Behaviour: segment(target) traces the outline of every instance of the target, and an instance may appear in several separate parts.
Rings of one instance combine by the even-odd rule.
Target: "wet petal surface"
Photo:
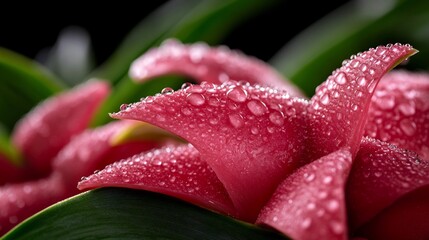
[[[61,200],[71,195],[66,189],[61,178],[58,174],[53,174],[47,178],[23,183],[11,184],[0,188],[0,236],[7,232],[10,229],[27,218],[48,206]]]
[[[89,129],[75,137],[61,150],[54,160],[54,171],[60,173],[69,187],[77,193],[76,185],[83,176],[87,176],[95,171],[103,168],[108,164],[131,156],[162,145],[157,139],[151,141],[147,140],[137,140],[126,142],[122,144],[113,145],[112,141],[114,137],[136,124],[130,121],[116,121],[95,129]]]
[[[202,161],[198,152],[192,145],[188,144],[187,145],[166,147],[149,152],[136,155],[130,158],[115,163],[81,181],[78,186],[81,190],[108,186],[121,187],[140,189],[158,192],[179,198],[195,204],[201,206],[221,212],[232,216],[236,216],[234,208],[225,189],[213,171],[206,162]]]
[[[252,84],[258,84],[280,88],[287,90],[290,95],[304,97],[303,93],[295,86],[290,82],[283,78],[273,67],[258,59],[236,51],[231,50],[226,47],[211,47],[204,43],[198,43],[185,45],[176,40],[170,39],[163,43],[160,47],[152,49],[136,60],[134,62],[130,70],[130,76],[137,81],[142,82],[158,76],[170,74],[180,74],[190,76],[200,83],[204,81],[211,83],[222,83],[231,80],[248,82]]]
[[[352,229],[359,227],[401,197],[414,190],[429,184],[429,163],[419,159],[416,153],[399,148],[394,145],[383,142],[373,139],[365,138],[362,142],[349,177],[347,188],[347,199],[350,225]]]
[[[43,176],[48,174],[51,169],[51,160],[60,150],[64,146],[69,142],[72,137],[85,130],[88,126],[93,114],[101,103],[109,93],[109,87],[106,82],[97,80],[85,82],[83,85],[78,86],[71,90],[48,99],[44,102],[40,104],[19,121],[13,133],[13,142],[23,153],[26,159],[33,170]]]
[[[268,203],[261,212],[258,218],[257,223],[275,228],[293,239],[347,239],[347,226],[344,188],[349,171],[351,167],[351,155],[348,150],[342,149],[321,158],[299,169],[283,181],[274,194]]]
[[[345,146],[349,146],[353,155],[357,152],[363,133],[371,98],[379,81],[385,73],[408,57],[418,52],[409,45],[395,44],[396,45],[380,46],[358,54],[343,62],[343,66],[332,73],[325,82],[318,86],[316,90],[316,94],[312,97],[309,109],[310,116],[310,153],[313,159],[323,156],[340,148]]]
[[[303,152],[305,139],[305,121],[304,114],[308,103],[304,100],[290,97],[286,91],[234,82],[228,82],[221,85],[206,83],[189,86],[176,92],[149,97],[140,102],[123,107],[120,112],[110,115],[115,118],[140,120],[156,125],[178,135],[193,144],[201,154],[201,158],[210,165],[226,188],[242,218],[251,222],[255,220],[260,209],[270,196],[279,183],[288,174],[304,162],[300,156]]]
[[[384,76],[376,90],[372,100],[368,115],[368,122],[365,127],[365,135],[395,144],[400,147],[417,152],[421,158],[429,161],[429,74],[425,73],[411,72],[403,70],[397,70],[391,72]]]

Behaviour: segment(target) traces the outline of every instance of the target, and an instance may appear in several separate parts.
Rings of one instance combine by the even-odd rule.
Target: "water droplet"
[[[366,64],[362,64],[360,67],[361,71],[364,72],[367,70],[368,66]]]
[[[311,226],[312,222],[313,221],[309,218],[305,218],[301,224],[301,226],[303,229],[307,229]]]
[[[335,79],[334,79],[337,84],[342,85],[346,83],[347,82],[347,78],[345,74],[346,73],[340,72],[335,76]]]
[[[192,112],[189,108],[185,107],[184,106],[181,110],[181,111],[184,115],[188,116],[192,114]]]
[[[376,172],[375,171],[374,176],[379,177],[383,176],[382,175],[382,173],[380,172]]]
[[[358,82],[359,85],[363,87],[365,87],[367,83],[367,79],[363,76],[361,77],[359,77]]]
[[[188,93],[204,93],[206,91],[202,86],[198,85],[190,85],[190,87],[186,88],[185,92]]]
[[[326,93],[321,99],[321,103],[325,105],[329,104],[329,99],[330,101],[329,97],[328,93],[327,95]]]
[[[316,208],[316,204],[314,203],[308,203],[307,205],[307,209],[312,210],[314,210]]]
[[[219,123],[219,119],[215,117],[213,117],[209,119],[209,123],[213,125],[215,125]]]
[[[268,109],[267,109],[266,105],[262,102],[258,100],[252,100],[247,103],[247,106],[251,113],[255,115],[256,116],[260,116],[266,113]]]
[[[398,106],[399,111],[404,115],[406,116],[410,116],[416,113],[414,112],[416,111],[414,102],[406,102],[408,103],[403,103]]]
[[[194,44],[190,49],[190,58],[193,63],[200,63],[203,58],[205,54],[208,49],[207,45],[206,44],[198,43],[196,44]]]
[[[323,180],[324,183],[327,184],[331,183],[333,180],[334,179],[330,176],[326,176]]]
[[[284,123],[284,116],[282,112],[274,111],[275,112],[270,113],[269,118],[272,123],[278,126],[282,126]]]
[[[211,106],[219,106],[220,104],[220,102],[218,98],[214,97],[210,97],[208,100],[208,104]]]
[[[343,224],[339,222],[334,220],[332,221],[331,221],[330,225],[331,229],[335,234],[339,234],[343,233],[344,229]]]
[[[120,110],[123,111],[124,111],[130,106],[127,104],[121,104],[120,106]]]
[[[305,176],[305,180],[308,182],[310,182],[314,180],[315,178],[315,174],[311,173],[312,174],[307,174],[306,172]]]
[[[229,115],[229,120],[233,127],[238,128],[243,126],[244,125],[244,121],[242,116],[240,114],[236,113],[233,113]]]
[[[252,127],[251,129],[251,133],[255,135],[259,134],[259,129],[256,127]]]
[[[205,101],[205,100],[204,96],[198,93],[191,93],[187,95],[186,100],[191,104],[195,106],[200,106],[204,105]]]
[[[170,94],[174,93],[174,89],[173,89],[169,87],[166,87],[161,90],[161,94]]]
[[[182,84],[181,87],[182,90],[185,90],[192,86],[192,83],[188,82],[186,82]]]
[[[409,136],[413,136],[416,132],[417,128],[416,123],[408,119],[404,119],[400,121],[400,127],[405,134]]]
[[[339,202],[337,200],[333,199],[328,201],[326,206],[328,211],[333,212],[338,210],[340,206]]]
[[[243,87],[238,86],[231,89],[227,92],[227,97],[232,100],[236,102],[242,102],[246,101],[248,95],[247,91],[242,88]]]

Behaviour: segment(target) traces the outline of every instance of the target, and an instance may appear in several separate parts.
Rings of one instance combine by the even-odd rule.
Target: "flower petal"
[[[300,168],[281,183],[268,203],[263,209],[258,217],[257,224],[267,225],[276,229],[293,239],[347,239],[347,226],[345,200],[345,185],[352,161],[350,151],[341,149],[308,164]]]
[[[290,97],[285,91],[242,84],[235,82],[228,82],[221,85],[206,83],[195,85],[167,94],[162,94],[147,98],[141,102],[122,107],[121,112],[110,115],[115,118],[140,120],[151,123],[174,133],[187,140],[197,148],[201,154],[201,158],[210,165],[226,188],[242,219],[253,222],[259,211],[285,176],[304,163],[300,161],[304,148],[305,136],[305,120],[303,115],[308,103],[304,100]]]
[[[429,184],[401,198],[382,212],[374,219],[369,222],[360,230],[359,235],[367,237],[367,239],[401,239],[405,240],[410,239],[427,239],[429,235],[429,224],[428,220],[429,212]]]
[[[70,192],[67,192],[60,176],[54,173],[47,178],[23,183],[19,183],[2,186],[0,189],[0,236],[5,233],[13,227],[27,218],[48,206],[70,196]]]
[[[392,143],[402,148],[417,152],[421,158],[429,161],[429,74],[425,73],[411,72],[403,70],[395,70],[383,77],[375,91],[369,111],[368,122],[365,127],[365,135]]]
[[[162,45],[147,52],[131,64],[130,75],[135,81],[142,82],[154,77],[170,74],[179,74],[186,75],[193,78],[200,83],[204,81],[219,84],[229,80],[250,82],[249,83],[286,89],[290,95],[303,97],[304,95],[299,89],[290,82],[285,79],[272,67],[259,59],[231,50],[225,47],[210,47],[204,43],[197,43],[189,45],[185,45],[174,39],[167,39]]]
[[[147,190],[157,192],[176,197],[206,208],[213,209],[222,213],[234,216],[236,215],[233,205],[225,189],[211,168],[205,162],[201,160],[199,152],[191,145],[187,145],[166,147],[145,153],[142,153],[107,166],[105,169],[90,176],[79,182],[78,188],[82,190],[109,186],[130,188]]]
[[[418,158],[416,153],[398,148],[394,145],[369,138],[363,138],[361,146],[353,165],[349,178],[347,186],[347,199],[349,215],[349,222],[352,230],[356,229],[394,202],[399,198],[416,189],[429,184],[429,163]]]
[[[19,166],[9,161],[7,157],[0,153],[0,186],[5,184],[7,183],[20,182],[28,179],[31,178],[31,173],[27,172],[27,168],[23,167],[24,166]]]
[[[13,142],[22,152],[31,167],[41,175],[45,175],[51,170],[51,160],[60,150],[64,146],[68,143],[71,137],[81,132],[87,128],[93,114],[99,105],[105,98],[109,92],[109,87],[106,82],[96,80],[89,81],[82,85],[61,94],[48,99],[39,105],[18,122],[13,134]]]
[[[162,139],[142,140],[136,139],[129,141],[122,140],[122,143],[114,143],[113,140],[120,134],[130,128],[137,129],[134,125],[142,125],[139,123],[124,120],[120,121],[111,122],[103,126],[93,129],[88,129],[84,132],[76,136],[58,153],[53,162],[53,169],[64,177],[64,180],[68,187],[77,193],[76,185],[83,176],[87,176],[111,163],[151,149],[162,145]]]
[[[418,52],[409,45],[394,44],[396,45],[381,46],[359,54],[344,62],[342,67],[333,72],[331,76],[316,89],[316,94],[312,97],[309,112],[312,115],[310,128],[310,153],[313,159],[316,159],[345,146],[349,146],[353,155],[357,152],[363,132],[372,95],[376,86],[383,75],[403,60]]]

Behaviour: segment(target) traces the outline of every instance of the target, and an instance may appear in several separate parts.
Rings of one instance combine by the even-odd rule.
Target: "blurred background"
[[[89,35],[95,60],[97,64],[105,61],[129,32],[134,27],[150,13],[167,2],[166,0],[159,0],[155,1],[146,1],[136,4],[103,3],[103,6],[94,6],[70,3],[59,6],[46,7],[14,5],[4,8],[0,16],[0,27],[1,31],[0,46],[10,49],[31,58],[41,57],[40,52],[54,45],[61,33],[70,26],[80,27]],[[239,48],[245,52],[267,60],[289,40],[301,31],[327,14],[349,1],[344,0],[316,2],[310,5],[308,1],[298,1],[284,0],[275,4],[242,21],[222,42],[232,48]]]

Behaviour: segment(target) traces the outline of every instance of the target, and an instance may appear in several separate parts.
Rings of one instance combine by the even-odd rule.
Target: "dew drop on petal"
[[[227,97],[233,101],[236,102],[242,102],[246,101],[248,95],[247,91],[242,88],[243,87],[238,86],[231,89],[227,92]]]
[[[232,126],[236,128],[242,127],[244,125],[244,121],[242,116],[239,114],[237,113],[233,113],[229,115],[229,120]]]
[[[404,119],[400,121],[400,127],[405,134],[409,136],[413,136],[416,132],[417,128],[416,123],[408,119]]]
[[[307,229],[311,226],[312,222],[313,221],[309,218],[307,218],[303,220],[301,224],[301,226],[303,229]]]
[[[247,103],[247,106],[251,113],[256,116],[260,116],[266,113],[268,109],[267,109],[266,105],[262,102],[258,100],[252,100]]]
[[[128,104],[121,104],[120,107],[121,112],[122,111],[126,110],[129,106]]]
[[[340,207],[340,205],[338,201],[333,199],[333,200],[328,201],[326,206],[328,211],[332,212],[337,211]]]
[[[340,85],[346,84],[347,82],[347,78],[345,74],[346,73],[341,72],[339,73],[335,76],[335,82]]]
[[[169,87],[166,87],[161,90],[161,94],[171,94],[175,91],[173,89]]]
[[[415,114],[416,111],[415,106],[413,102],[408,102],[410,103],[403,103],[398,106],[399,111],[404,115],[406,116],[410,116],[414,114]]]
[[[186,99],[188,102],[189,103],[195,106],[201,106],[205,104],[205,100],[204,96],[198,93],[191,93],[187,95]]]
[[[284,123],[284,117],[282,113],[277,111],[273,111],[275,112],[270,113],[269,118],[272,123],[278,126],[282,126]]]
[[[321,103],[325,105],[329,104],[329,99],[330,101],[329,97],[328,93],[327,95],[326,93],[321,99]]]
[[[330,222],[330,227],[332,231],[336,234],[342,234],[344,230],[344,228],[342,224],[339,222],[334,220]]]
[[[188,116],[192,114],[192,112],[189,108],[185,107],[184,106],[181,110],[181,111],[184,115]]]
[[[367,84],[367,79],[363,76],[361,77],[359,77],[358,82],[359,85],[363,87],[365,87]]]

